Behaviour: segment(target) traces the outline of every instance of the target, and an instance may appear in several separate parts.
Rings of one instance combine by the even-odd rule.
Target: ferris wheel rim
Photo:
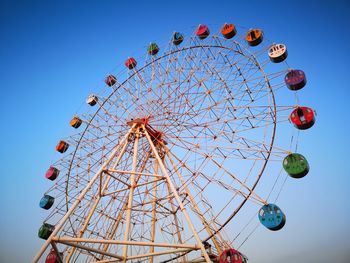
[[[117,88],[113,88],[113,90],[108,97],[105,98],[88,122],[83,132],[82,132],[71,159],[68,171],[66,183],[66,208],[68,212],[69,206],[68,191],[69,179],[74,159],[77,152],[80,144],[85,134],[88,130],[94,119],[98,114],[110,98],[125,84],[137,74],[146,68],[150,66],[156,62],[171,55],[185,51],[200,48],[218,48],[231,51],[238,53],[244,57],[249,60],[253,60],[255,64],[261,73],[267,84],[269,89],[273,107],[273,126],[270,143],[268,143],[269,147],[268,154],[260,171],[251,189],[251,190],[238,206],[218,229],[214,230],[213,234],[206,237],[202,241],[206,241],[210,239],[224,228],[234,217],[240,210],[248,200],[254,191],[263,174],[265,169],[267,165],[273,148],[276,130],[276,111],[276,103],[274,93],[269,80],[263,68],[258,61],[255,55],[250,52],[247,48],[242,46],[239,42],[235,41],[231,41],[242,50],[245,50],[240,52],[232,48],[226,46],[218,45],[205,45],[187,46],[175,49],[163,54],[163,55],[153,59],[144,65],[140,68],[136,70],[131,74],[122,82],[118,84]],[[71,228],[75,231],[73,227]],[[212,36],[213,38],[216,36]],[[245,54],[248,53],[249,55]]]

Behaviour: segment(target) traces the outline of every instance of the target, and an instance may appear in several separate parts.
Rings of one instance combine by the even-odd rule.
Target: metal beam
[[[50,244],[52,240],[52,237],[57,235],[57,234],[61,229],[67,220],[71,215],[77,207],[86,194],[90,189],[98,178],[99,178],[100,174],[106,167],[116,155],[122,143],[119,143],[117,146],[110,155],[108,159],[106,161],[96,173],[84,189],[79,195],[76,200],[72,205],[63,218],[59,221],[54,230],[50,236],[45,242],[35,256],[32,261],[32,263],[37,263],[47,248]],[[125,136],[122,140],[123,143],[127,140],[133,128],[134,127],[132,127]]]
[[[127,257],[127,260],[135,259],[140,258],[144,258],[163,255],[169,254],[173,254],[186,252],[193,249],[183,249],[179,248],[181,249],[175,249],[162,251],[151,253],[142,254],[134,256]],[[96,263],[110,263],[120,261],[118,260],[113,259],[110,259],[106,260],[96,261]]]
[[[158,177],[162,177],[161,175],[153,173],[149,173],[139,172],[133,171],[117,170],[113,169],[109,169],[105,171],[111,172],[115,172],[123,174],[129,174],[142,175],[149,176]]]
[[[217,240],[209,224],[201,212],[197,204],[181,174],[179,171],[179,169],[175,167],[175,164],[171,157],[169,153],[169,151],[167,148],[166,154],[172,166],[183,186],[195,211],[205,228],[209,235],[209,236],[213,236],[212,240],[215,246],[219,253],[220,255],[222,251],[222,250],[220,245]]]
[[[82,238],[60,237],[52,237],[52,240],[61,243],[65,242],[74,243],[97,243],[104,244],[125,245],[146,246],[162,247],[179,248],[184,248],[196,250],[200,249],[200,246],[196,245],[197,244],[192,245],[188,244],[181,244],[159,243],[143,242],[135,241],[130,241],[116,240],[96,239]]]
[[[123,257],[112,253],[107,252],[97,249],[85,246],[82,245],[74,242],[65,241],[61,241],[57,240],[56,242],[67,245],[78,248],[91,252],[97,253],[112,257],[122,260],[124,259]]]
[[[113,227],[113,228],[109,236],[111,238],[113,238],[121,220],[125,211],[127,207],[128,198],[126,196],[125,198],[125,202],[118,215],[116,222]],[[144,161],[140,170],[141,172],[144,170],[149,159],[150,154],[147,154],[147,155]],[[105,251],[107,251],[108,250],[109,244],[104,244],[103,249]],[[136,184],[137,184],[141,176],[140,174],[136,180]],[[102,256],[101,261],[103,258]]]
[[[77,237],[79,238],[82,237],[88,226],[92,216],[96,209],[102,196],[103,196],[104,192],[107,187],[111,177],[108,177],[102,187],[100,187],[100,195],[98,195],[96,199],[93,203],[92,207],[87,217],[84,222],[83,226],[81,228]],[[113,168],[115,168],[119,163],[121,159],[124,154],[128,144],[128,140],[126,140],[121,151],[120,152],[115,163],[114,162]],[[69,250],[68,251],[67,256],[65,262],[69,262],[74,253],[77,247],[73,247]],[[100,185],[102,182],[102,172],[100,175]]]
[[[143,126],[145,135],[155,156],[159,163],[159,164],[164,176],[165,176],[171,190],[184,216],[193,235],[197,242],[197,244],[201,250],[205,259],[207,263],[211,263],[211,261],[201,240],[187,212],[187,211],[180,198],[178,192],[173,184],[169,175],[158,153],[144,125]]]
[[[126,219],[124,236],[124,240],[126,241],[130,239],[131,218],[134,194],[135,184],[135,174],[131,174],[130,181],[130,188],[128,201]],[[134,131],[135,138],[134,143],[133,153],[132,168],[132,172],[136,172],[137,167],[138,147],[140,134],[139,133],[139,128],[137,128],[137,132]],[[128,245],[123,246],[123,250],[122,254],[124,259],[123,262],[126,262],[127,251],[128,249]]]

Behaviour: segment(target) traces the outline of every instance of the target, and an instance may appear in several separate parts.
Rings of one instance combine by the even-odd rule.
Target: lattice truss
[[[84,123],[77,134],[65,139],[70,145],[70,150],[53,165],[60,170],[60,176],[46,193],[55,197],[55,204],[45,221],[57,226],[49,241],[64,253],[63,262],[111,262],[127,260],[131,262],[159,262],[171,259],[175,262],[188,262],[212,257],[221,252],[226,242],[230,241],[224,228],[246,202],[265,204],[266,200],[254,190],[270,161],[281,161],[289,152],[274,145],[277,123],[287,122],[289,114],[294,107],[276,105],[274,93],[285,86],[283,79],[287,69],[272,73],[264,73],[270,66],[266,45],[248,49],[241,36],[232,41],[215,34],[202,41],[194,37],[189,37],[178,47],[171,43],[161,48],[162,53],[155,56],[146,55],[133,70],[124,70],[117,75],[118,82],[111,87],[104,88],[98,95],[99,101],[92,112],[80,115]],[[207,241],[212,247],[212,252],[203,249],[202,241]],[[156,138],[154,132],[162,135]]]

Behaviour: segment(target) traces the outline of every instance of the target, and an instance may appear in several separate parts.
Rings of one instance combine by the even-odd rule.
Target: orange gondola
[[[70,122],[70,126],[76,129],[79,128],[82,123],[82,121],[79,117],[75,116],[74,116]]]
[[[61,153],[62,153],[66,152],[69,147],[69,144],[66,142],[62,140],[56,145],[56,150]]]
[[[230,24],[224,23],[226,24],[222,27],[221,32],[223,36],[227,39],[229,39],[233,38],[236,34],[237,32],[235,27],[234,24]]]
[[[248,31],[246,35],[246,40],[249,46],[256,46],[260,44],[262,42],[263,38],[263,32],[259,29],[252,29]]]

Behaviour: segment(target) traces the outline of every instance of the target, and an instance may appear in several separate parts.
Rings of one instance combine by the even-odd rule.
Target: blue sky
[[[330,262],[346,263],[350,257],[350,208],[348,200],[350,177],[348,165],[349,137],[349,48],[350,5],[344,1],[252,1],[178,1],[0,1],[0,85],[2,97],[0,108],[1,127],[0,168],[2,197],[0,201],[0,227],[1,233],[0,262],[28,262],[43,243],[37,237],[37,230],[45,215],[37,205],[42,193],[50,185],[42,178],[46,168],[57,157],[53,150],[57,140],[70,134],[70,130],[66,123],[81,105],[89,93],[101,86],[104,76],[123,62],[128,56],[140,53],[150,41],[166,42],[173,30],[188,30],[203,22],[214,28],[219,28],[224,22],[232,22],[245,27],[261,27],[269,39],[287,44],[290,54],[287,63],[307,71],[308,83],[301,100],[317,110],[317,123],[313,129],[302,134],[300,144],[311,165],[310,174],[297,184],[289,179],[280,199],[288,211],[288,223],[281,233],[271,233],[260,227],[246,245],[245,252],[253,262]]]

